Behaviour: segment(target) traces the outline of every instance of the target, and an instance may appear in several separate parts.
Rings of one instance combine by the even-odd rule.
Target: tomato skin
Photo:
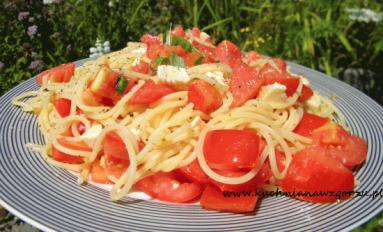
[[[203,150],[206,161],[211,168],[222,170],[236,170],[244,168],[249,169],[253,168],[258,164],[260,155],[259,152],[259,136],[253,132],[233,129],[223,129],[219,130],[213,130],[208,132],[205,138]]]
[[[289,167],[288,168],[286,176],[282,179],[281,184],[283,191],[294,193],[299,191],[312,193],[321,191],[324,192],[353,191],[354,185],[354,177],[351,171],[345,167],[342,163],[328,155],[325,149],[318,147],[310,147],[301,151],[294,155]],[[297,196],[298,199],[318,203],[327,203],[336,202],[337,198],[336,196],[311,196]],[[347,199],[349,196],[341,196],[341,200]]]
[[[294,130],[294,132],[303,136],[307,137],[311,136],[314,130],[323,126],[330,121],[329,120],[328,118],[324,118],[310,113],[305,112],[301,120]]]
[[[254,51],[249,51],[247,54],[248,63],[249,62],[253,62],[261,58],[261,56],[258,52]]]
[[[203,190],[201,186],[195,183],[183,183],[178,180],[174,172],[166,173],[160,172],[150,176],[146,177],[135,184],[135,187],[140,190],[159,200],[170,202],[180,203],[189,202],[195,199],[200,195]]]
[[[160,84],[156,84],[153,80],[147,80],[143,86],[135,93],[129,101],[130,104],[150,104],[175,91],[174,89],[168,86]]]
[[[111,177],[116,180],[120,178],[123,173],[127,170],[130,164],[130,161],[125,160],[112,157],[113,156],[106,156],[105,167],[105,172],[107,176],[107,177]]]
[[[215,48],[206,46],[206,45],[201,44],[196,41],[193,41],[192,44],[194,46],[198,49],[198,51],[202,52],[206,57],[207,58],[213,59],[212,60],[213,62],[214,58],[214,54]]]
[[[71,100],[63,98],[55,99],[53,103],[57,111],[62,118],[67,117],[70,113],[71,104]]]
[[[55,83],[69,82],[74,74],[75,70],[75,64],[73,63],[69,63],[67,64],[63,64],[59,66],[46,70],[36,76],[36,80],[37,84],[41,86],[45,77],[50,81],[57,82]]]
[[[205,184],[210,183],[209,178],[204,172],[201,168],[197,159],[196,159],[188,165],[185,166],[178,169],[179,172],[189,180],[196,183]]]
[[[129,161],[129,154],[123,141],[116,133],[112,132],[108,132],[105,136],[104,142],[104,146],[103,151],[105,156],[128,161]]]
[[[222,105],[223,101],[221,94],[209,83],[203,80],[196,80],[191,83],[188,88],[188,101],[194,104],[194,109],[199,110],[207,114],[211,113],[217,109]]]
[[[216,48],[214,52],[214,56],[222,63],[226,64],[232,67],[233,68],[236,64],[241,62],[241,58],[242,54],[240,49],[233,43],[227,40],[223,40],[225,41],[220,42]]]
[[[76,164],[81,163],[83,162],[84,158],[80,156],[75,156],[67,154],[58,150],[54,147],[52,147],[52,157],[57,161],[67,163],[72,163]],[[88,147],[85,143],[81,142],[69,142],[64,139],[59,139],[58,141],[61,145],[70,149],[90,152],[92,149]]]
[[[185,64],[189,67],[193,67],[196,60],[198,60],[200,57],[201,56],[197,53],[187,53],[187,54],[183,56]]]
[[[102,98],[101,102],[105,105],[113,105],[113,101],[118,101],[121,97],[115,89],[120,74],[111,70],[108,67],[108,73],[105,80],[97,90],[98,91],[93,93],[95,94]],[[106,101],[110,101],[109,103]]]
[[[298,101],[303,102],[307,100],[313,95],[313,91],[312,90],[309,86],[305,85],[302,86],[301,94],[298,99]]]
[[[135,73],[136,72],[144,74],[148,74],[150,70],[150,68],[149,64],[143,61],[140,62],[140,63],[132,67],[132,69]]]
[[[185,37],[185,32],[182,26],[178,25],[172,30],[171,35],[174,36],[181,37]]]
[[[232,94],[234,99],[231,107],[236,107],[240,106],[250,99],[255,98],[258,94],[263,83],[263,79],[260,78],[258,73],[246,64],[241,64],[233,68],[232,76],[229,81],[229,88]]]
[[[359,137],[354,135],[350,135],[340,126],[336,124],[329,124],[314,131],[312,136],[313,138],[313,146],[319,146],[325,148],[329,155],[343,163],[347,167],[351,168],[362,163],[366,159],[367,151],[367,145],[366,141]]]
[[[269,180],[272,175],[272,173],[268,163],[265,163],[259,171],[256,176],[247,182],[240,184],[233,185],[231,184],[224,184],[211,179],[211,183],[217,187],[222,191],[232,191],[236,192],[243,191],[253,191],[264,183],[268,180]],[[228,177],[239,177],[244,175],[248,173],[250,170],[240,170],[236,171],[226,170],[214,170],[219,174]]]
[[[100,165],[100,161],[98,160],[97,160],[92,163],[90,172],[91,178],[92,181],[97,183],[104,184],[111,184],[114,183],[110,181],[107,177],[106,171],[105,168]]]
[[[246,196],[242,195],[234,197],[235,196],[225,197],[224,195],[219,189],[211,185],[208,185],[202,194],[200,201],[201,207],[212,210],[240,213],[253,212],[256,205],[257,199],[256,195],[250,194],[250,196]]]

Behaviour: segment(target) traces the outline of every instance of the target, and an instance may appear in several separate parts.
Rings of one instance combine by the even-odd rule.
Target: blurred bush
[[[96,41],[109,42],[112,51],[124,47],[127,41],[137,40],[142,33],[162,33],[168,28],[170,23],[181,24],[185,27],[197,26],[212,35],[216,41],[227,39],[234,41],[245,50],[253,49],[271,56],[277,56],[319,70],[348,82],[367,93],[382,104],[383,72],[383,5],[377,1],[368,0],[360,1],[319,1],[257,0],[253,1],[227,0],[152,0],[134,1],[112,0],[3,0],[0,4],[0,94],[23,80],[27,79],[44,69],[66,62],[89,57],[91,47],[95,47]],[[93,53],[98,49],[92,49]]]

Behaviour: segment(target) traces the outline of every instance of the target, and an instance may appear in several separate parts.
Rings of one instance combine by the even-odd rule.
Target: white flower
[[[89,57],[92,57],[90,58],[101,56],[102,54],[109,53],[111,51],[110,46],[110,42],[108,41],[104,41],[104,42],[99,39],[97,39],[95,45],[95,47],[92,47],[89,49],[90,53]]]
[[[350,8],[345,10],[349,13],[349,18],[356,21],[368,23],[371,22],[378,22],[382,20],[383,18],[383,13],[379,12],[376,12],[370,9],[366,8]]]

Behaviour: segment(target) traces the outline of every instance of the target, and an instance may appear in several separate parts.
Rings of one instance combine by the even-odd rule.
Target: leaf
[[[115,90],[121,95],[123,94],[125,90],[128,85],[129,81],[123,77],[119,77],[119,78],[115,87]]]
[[[181,37],[173,37],[171,41],[171,45],[174,46],[175,46],[179,45],[183,47],[186,51],[191,52],[196,49],[194,47],[189,41],[188,41],[185,39]]]
[[[169,64],[169,59],[166,57],[159,57],[155,58],[155,61],[157,65],[164,65]]]
[[[186,67],[184,62],[183,58],[182,58],[178,56],[173,52],[172,54],[171,52],[170,61],[170,65],[182,68],[185,68]]]
[[[344,34],[345,33],[340,32],[338,33],[337,34],[338,38],[342,44],[346,49],[349,52],[353,53],[353,49],[348,40]]]

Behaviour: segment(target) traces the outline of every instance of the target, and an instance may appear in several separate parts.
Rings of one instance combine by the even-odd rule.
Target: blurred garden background
[[[180,24],[187,28],[195,26],[212,35],[213,39],[217,42],[225,38],[239,44],[244,51],[252,49],[271,56],[277,56],[313,68],[336,78],[343,80],[364,92],[383,105],[383,2],[378,0],[311,1],[305,0],[288,1],[258,0],[145,0],[139,1],[125,0],[1,0],[0,8],[0,95],[19,83],[50,67],[67,62],[98,55],[123,48],[127,41],[136,41],[144,33],[163,33],[172,25]],[[383,224],[381,215],[363,228],[378,228],[379,223]]]

